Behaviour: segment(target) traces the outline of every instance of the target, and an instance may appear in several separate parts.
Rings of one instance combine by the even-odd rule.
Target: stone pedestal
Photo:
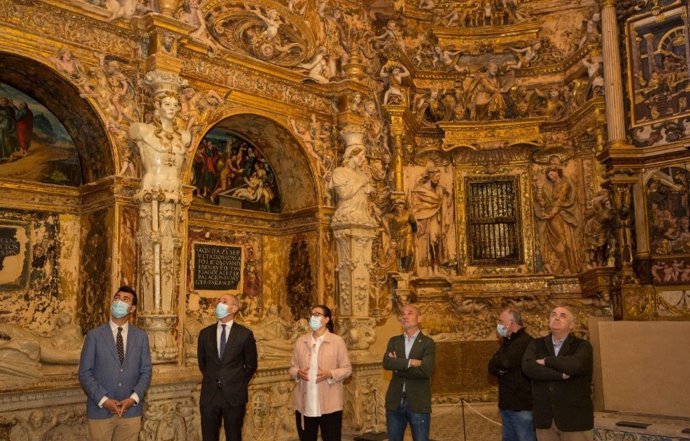
[[[337,269],[338,273],[338,293],[339,311],[342,316],[356,318],[367,318],[369,313],[370,269],[372,258],[372,243],[377,234],[374,226],[346,225],[332,226],[337,247],[338,259]]]

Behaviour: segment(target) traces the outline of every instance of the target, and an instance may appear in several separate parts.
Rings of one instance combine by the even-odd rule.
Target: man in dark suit
[[[248,399],[248,385],[257,368],[257,349],[253,331],[233,321],[239,309],[239,301],[233,295],[224,295],[218,302],[215,312],[218,322],[202,330],[199,335],[197,352],[199,367],[203,375],[200,402],[202,437],[203,441],[218,441],[221,423],[223,422],[226,437],[226,441],[241,441],[243,420]]]
[[[144,331],[128,323],[129,316],[136,310],[137,296],[134,290],[127,286],[121,286],[112,298],[110,313],[110,321],[88,332],[82,349],[78,374],[80,382],[87,396],[88,437],[90,441],[136,441],[141,427],[142,401],[151,380],[152,369],[148,337]]]
[[[533,419],[539,441],[591,441],[593,437],[593,427],[594,423],[592,393],[593,352],[590,342],[571,335],[574,328],[574,314],[568,307],[557,307],[551,312],[549,323],[551,334],[541,338],[534,339],[528,346],[523,357],[522,365],[523,371],[532,381]]]
[[[400,318],[404,331],[402,335],[393,337],[389,340],[383,360],[384,369],[394,371],[386,395],[386,416],[388,441],[402,441],[407,424],[409,423],[414,441],[428,441],[429,437],[431,405],[431,384],[430,379],[433,371],[435,360],[435,342],[420,332],[421,314],[417,306],[408,303],[401,311]]]

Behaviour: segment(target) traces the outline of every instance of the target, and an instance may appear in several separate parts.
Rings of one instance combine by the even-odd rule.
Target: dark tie
[[[222,358],[226,346],[227,340],[225,332],[226,327],[225,323],[221,325],[222,328],[220,342],[220,347],[219,358]]]
[[[122,333],[122,327],[117,327],[118,331],[116,339],[116,346],[120,363],[122,365],[124,361],[124,355],[125,357],[124,349],[124,345]]]

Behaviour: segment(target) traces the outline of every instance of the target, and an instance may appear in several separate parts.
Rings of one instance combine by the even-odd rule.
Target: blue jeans
[[[532,421],[532,411],[522,411],[500,410],[500,414],[502,419],[502,441],[536,441],[535,432]]]
[[[394,411],[386,409],[386,418],[388,441],[403,441],[404,434],[407,424],[409,423],[412,435],[414,441],[428,441],[430,428],[430,413],[416,413],[409,410],[406,400],[403,400],[398,408]]]

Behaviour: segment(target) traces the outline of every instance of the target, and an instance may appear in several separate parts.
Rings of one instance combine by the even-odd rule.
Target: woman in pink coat
[[[294,395],[294,403],[297,429],[300,441],[316,441],[319,427],[323,441],[341,441],[343,399],[343,381],[351,375],[352,369],[345,343],[341,337],[333,333],[333,325],[331,311],[326,305],[318,305],[311,308],[311,316],[309,322],[312,331],[298,338],[293,353],[289,373],[297,382]]]

